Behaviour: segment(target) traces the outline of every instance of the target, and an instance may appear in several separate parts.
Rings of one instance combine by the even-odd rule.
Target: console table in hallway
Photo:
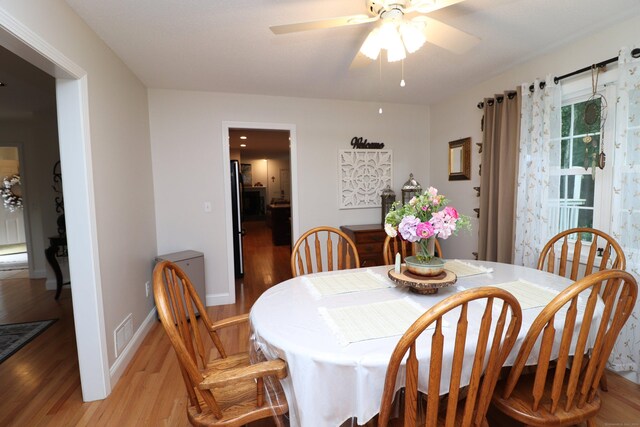
[[[49,237],[50,246],[45,251],[45,255],[48,262],[55,274],[56,278],[56,289],[55,300],[60,299],[59,298],[63,285],[71,282],[63,283],[63,275],[57,260],[57,256],[62,256],[67,257],[67,241],[66,236],[62,236],[57,236]]]

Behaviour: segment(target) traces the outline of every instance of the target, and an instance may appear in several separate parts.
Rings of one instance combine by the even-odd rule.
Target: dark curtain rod
[[[618,61],[618,57],[614,57],[609,59],[605,60],[587,67],[582,68],[566,74],[560,76],[554,77],[554,83],[556,84],[560,81],[567,78],[592,70],[594,68],[603,68],[610,64]],[[640,58],[640,48],[634,48],[631,52],[631,56],[634,58]],[[546,85],[546,82],[542,80],[539,84],[539,88],[543,90]],[[535,88],[534,83],[529,86],[529,92],[534,92]],[[479,102],[477,106],[480,110],[484,107],[484,102]],[[502,97],[497,97],[499,103],[502,101]]]

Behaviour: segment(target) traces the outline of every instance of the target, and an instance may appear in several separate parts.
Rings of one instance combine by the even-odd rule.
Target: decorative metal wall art
[[[381,207],[381,194],[386,186],[392,186],[392,150],[362,150],[339,150],[339,209],[346,209]]]

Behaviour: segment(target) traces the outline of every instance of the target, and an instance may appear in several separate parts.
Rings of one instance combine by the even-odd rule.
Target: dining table
[[[270,288],[259,297],[250,311],[252,348],[268,359],[281,358],[287,362],[288,376],[280,381],[289,405],[290,426],[316,427],[339,426],[352,419],[352,424],[364,424],[378,413],[389,359],[403,332],[423,313],[437,303],[463,290],[485,286],[498,286],[512,292],[522,306],[522,326],[515,344],[504,365],[513,364],[519,348],[531,324],[544,307],[561,291],[571,284],[571,280],[551,273],[517,265],[473,260],[448,260],[444,267],[457,274],[456,284],[439,289],[437,293],[425,295],[397,285],[387,275],[394,266],[384,266],[318,273],[295,277]],[[451,317],[449,328],[445,315],[443,370],[453,358],[453,339],[457,317]],[[484,307],[477,307],[469,306],[470,340],[476,332],[474,318],[480,319]],[[428,361],[430,343],[425,336],[419,358]],[[448,383],[444,371],[440,394],[448,393]],[[467,345],[465,358],[473,360],[474,345]],[[527,363],[536,364],[537,353],[534,349]],[[470,376],[470,365],[461,380],[463,387]],[[557,351],[562,333],[557,333],[553,351]],[[419,389],[426,392],[426,382],[420,381]],[[562,327],[561,315],[556,317],[556,326]],[[599,303],[596,310],[601,313],[603,305]],[[576,332],[582,326],[577,321]],[[401,367],[399,378],[404,375]],[[402,386],[399,380],[396,389]],[[590,335],[593,340],[595,329]]]

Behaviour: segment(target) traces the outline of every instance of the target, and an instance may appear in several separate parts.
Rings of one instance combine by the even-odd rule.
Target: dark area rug
[[[33,339],[45,330],[58,319],[53,319],[51,320],[38,321],[32,322],[8,324],[0,325],[0,364]]]

